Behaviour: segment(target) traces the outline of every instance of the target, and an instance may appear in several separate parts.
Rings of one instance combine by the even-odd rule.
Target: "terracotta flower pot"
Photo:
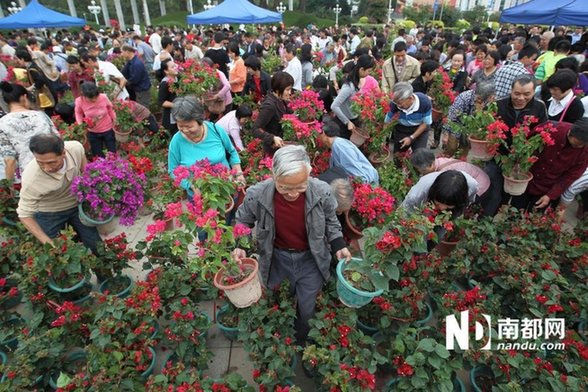
[[[244,266],[249,266],[250,270],[250,274],[243,280],[234,284],[226,285],[223,282],[224,272],[226,272],[222,269],[217,272],[214,277],[214,284],[218,289],[222,290],[233,305],[239,308],[243,308],[248,307],[257,302],[262,294],[260,281],[258,273],[259,271],[259,266],[257,260],[250,258],[245,258],[240,260]]]
[[[468,157],[469,161],[474,160],[489,161],[495,154],[495,152],[490,152],[489,149],[491,143],[487,141],[475,139],[468,137],[471,147],[468,153]]]
[[[114,130],[115,134],[116,141],[120,143],[126,143],[129,141],[130,135],[132,132],[133,131],[122,132],[116,125],[113,130]]]
[[[531,173],[527,173],[527,178],[523,179],[517,179],[504,175],[503,174],[504,180],[504,185],[503,187],[505,192],[511,195],[516,196],[521,195],[525,192],[529,182],[533,179],[533,175]]]
[[[365,143],[369,138],[369,134],[365,131],[356,127],[352,132],[350,139],[355,145],[359,147]]]
[[[370,154],[369,155],[368,159],[372,164],[374,167],[378,167],[389,160],[391,155],[390,150],[386,146],[382,146],[381,151],[379,152],[374,152]]]
[[[443,112],[440,110],[433,108],[432,111],[432,120],[435,122],[441,121],[443,118]]]
[[[352,220],[349,215],[349,211],[345,211],[345,224],[343,228],[343,234],[353,240],[361,239],[363,236],[362,229],[356,226]]]
[[[439,242],[435,248],[437,252],[440,256],[445,257],[447,256],[454,250],[458,243],[458,241],[443,241],[443,240]]]

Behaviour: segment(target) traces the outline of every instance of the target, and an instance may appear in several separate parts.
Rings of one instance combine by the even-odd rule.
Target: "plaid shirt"
[[[522,63],[518,62],[513,62],[513,63],[503,66],[497,70],[494,78],[496,93],[496,99],[498,100],[510,96],[513,80],[520,75],[525,74],[530,74],[530,72],[526,69]]]
[[[459,138],[460,132],[456,130],[453,126],[455,123],[459,123],[459,117],[462,115],[471,115],[475,107],[475,90],[469,90],[462,93],[457,96],[454,102],[449,108],[447,117],[448,121],[443,126],[443,130],[450,133]]]

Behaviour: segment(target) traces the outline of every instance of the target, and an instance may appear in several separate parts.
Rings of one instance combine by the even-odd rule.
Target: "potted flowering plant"
[[[85,145],[87,141],[88,122],[83,122],[80,124],[76,123],[68,124],[61,119],[61,116],[57,115],[51,117],[59,133],[64,140],[74,140],[79,142],[83,145]]]
[[[145,182],[145,176],[134,171],[128,161],[114,154],[110,154],[106,157],[99,158],[87,164],[82,175],[75,178],[72,183],[72,190],[79,203],[80,218],[87,225],[97,225],[110,222],[115,214],[120,215],[120,223],[124,225],[133,225],[139,209],[143,205],[144,197],[143,190]]]
[[[512,140],[510,147],[509,147],[506,140],[502,141],[503,145],[508,149],[508,153],[497,156],[497,160],[503,172],[504,180],[504,191],[512,195],[520,195],[524,193],[528,184],[532,179],[531,168],[538,158],[537,155],[542,150],[545,145],[553,145],[554,143],[550,133],[554,127],[548,121],[546,124],[537,126],[532,133],[531,128],[532,124],[539,122],[537,118],[530,116],[525,116],[524,122],[510,129]]]
[[[237,308],[229,302],[221,306],[218,306],[218,310],[216,312],[217,327],[220,329],[223,334],[227,339],[232,341],[237,340],[239,332],[239,308]]]
[[[8,363],[4,365],[0,365],[0,373],[4,373],[2,388],[8,391],[31,391],[46,388],[52,375],[59,370],[61,363],[61,357],[65,351],[64,341],[66,336],[65,331],[61,328],[54,328],[48,329],[40,328],[33,332],[24,327],[19,338],[19,345],[13,353]]]
[[[385,362],[385,358],[372,348],[375,342],[370,336],[364,335],[356,326],[357,315],[355,310],[340,305],[327,296],[320,296],[317,300],[317,311],[313,319],[309,321],[310,327],[309,338],[315,343],[305,346],[302,358],[305,368],[310,372],[315,374],[315,381],[318,386],[319,390],[334,390],[373,391],[376,387],[375,369],[377,365]]]
[[[90,250],[83,244],[73,240],[75,233],[71,227],[52,240],[52,244],[43,244],[43,250],[34,256],[32,260],[33,268],[40,282],[47,282],[50,289],[58,293],[70,293],[79,291],[84,289],[90,278],[91,269],[97,265],[97,260]]]
[[[213,379],[201,376],[201,372],[193,368],[186,368],[182,363],[174,364],[169,361],[162,370],[161,375],[151,376],[148,380],[145,386],[147,392],[159,392],[178,391],[185,388],[186,391],[208,391],[231,392],[254,392],[254,388],[247,383],[239,373],[231,373],[225,374],[221,379]],[[292,389],[291,392],[296,392]]]
[[[246,312],[241,313],[239,319],[239,338],[243,343],[245,349],[254,365],[253,379],[260,385],[260,389],[271,391],[277,386],[282,386],[293,380],[295,376],[294,367],[297,353],[299,349],[295,342],[294,333],[294,322],[296,315],[296,310],[289,291],[289,284],[286,280],[277,290],[268,290],[264,296]],[[267,352],[274,352],[274,355],[268,356]]]
[[[351,210],[346,213],[346,223],[349,228],[349,231],[355,234],[356,238],[361,238],[361,232],[364,228],[372,226],[381,226],[385,224],[388,218],[394,209],[394,205],[395,201],[394,197],[381,187],[363,183],[354,183],[354,199]]]
[[[217,70],[204,63],[192,60],[189,60],[185,62],[178,64],[178,82],[171,86],[170,85],[170,90],[179,96],[194,95],[198,97],[202,97],[206,94],[217,89],[220,80],[217,73]]]
[[[351,109],[358,115],[361,120],[361,130],[367,134],[368,138],[367,142],[364,146],[370,156],[370,160],[378,161],[384,161],[388,158],[389,152],[386,145],[386,140],[390,135],[394,123],[384,123],[386,115],[389,111],[390,95],[384,93],[376,89],[373,89],[368,92],[355,94],[352,100]]]
[[[283,137],[285,141],[299,142],[305,145],[309,151],[313,151],[316,149],[318,136],[322,133],[322,126],[320,122],[316,120],[305,122],[301,120],[294,114],[287,114],[282,117],[281,123],[284,133]]]
[[[17,218],[16,209],[18,206],[18,199],[14,190],[12,182],[6,179],[2,179],[0,182],[0,224],[4,224],[12,226],[16,226]]]
[[[473,114],[459,117],[459,122],[454,124],[460,133],[467,135],[470,142],[471,147],[468,153],[469,160],[476,160],[488,161],[495,155],[501,142],[503,133],[508,130],[507,124],[496,118],[497,107],[495,103],[491,103],[489,107],[483,110],[476,110]]]
[[[177,360],[189,366],[193,366],[200,369],[206,368],[211,355],[206,346],[206,338],[207,332],[211,325],[210,320],[206,314],[197,310],[196,305],[188,297],[184,297],[174,301],[169,305],[169,311],[166,312],[165,319],[169,322],[168,326],[164,328],[163,332],[166,341],[173,349],[172,357]]]
[[[303,90],[303,91],[294,95],[289,103],[289,107],[300,121],[305,122],[313,122],[320,121],[324,113],[324,104],[320,99],[318,93],[312,90]]]
[[[386,356],[393,368],[394,376],[387,385],[387,391],[406,390],[438,390],[450,391],[454,390],[454,383],[456,379],[456,374],[463,366],[460,353],[450,353],[442,342],[444,337],[437,333],[430,327],[422,327],[416,328],[406,327],[398,331],[397,335],[391,338],[386,346]]]
[[[98,297],[98,305],[95,310],[93,321],[88,326],[91,332],[90,337],[93,345],[103,349],[111,347],[127,347],[131,349],[141,349],[155,345],[158,332],[157,318],[161,312],[161,299],[158,292],[158,288],[147,282],[137,282],[130,295],[124,299],[114,296],[108,296],[102,295]]]
[[[254,184],[271,177],[272,173],[271,171],[272,167],[272,158],[264,154],[263,152],[261,139],[254,139],[244,147],[246,148],[240,152],[241,163],[242,161],[243,174],[248,184]]]
[[[441,66],[434,73],[430,89],[429,90],[429,95],[433,102],[433,121],[440,121],[442,117],[447,115],[449,108],[456,98],[456,94],[453,90],[452,82],[447,73]]]
[[[404,263],[410,262],[415,253],[427,253],[427,241],[437,237],[433,230],[434,224],[428,217],[421,213],[407,214],[403,211],[398,211],[390,222],[381,228],[371,227],[364,230],[366,242],[364,246],[364,257],[368,262],[358,266],[358,271],[367,275],[377,289],[388,290],[390,281],[398,281],[400,277],[400,269]]]
[[[121,143],[127,143],[131,134],[142,130],[146,125],[146,121],[138,122],[136,117],[133,112],[133,106],[135,103],[131,101],[123,101],[115,100],[113,103],[113,108],[116,115],[116,120],[114,126],[114,130],[117,141]]]
[[[132,279],[127,275],[123,275],[123,270],[129,267],[129,261],[136,261],[136,252],[130,249],[127,238],[124,232],[114,237],[109,238],[97,244],[97,253],[100,260],[100,274],[110,276],[100,286],[100,292],[105,293],[111,293],[122,298],[128,296],[132,287],[133,283]]]
[[[174,169],[174,185],[179,186],[186,183],[199,198],[203,211],[210,209],[226,212],[230,211],[234,205],[233,197],[235,196],[237,189],[237,183],[233,181],[234,177],[232,171],[222,164],[218,164],[212,165],[206,158],[189,167],[179,166]]]

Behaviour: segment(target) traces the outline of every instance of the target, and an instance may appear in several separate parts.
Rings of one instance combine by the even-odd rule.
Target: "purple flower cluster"
[[[79,202],[85,205],[85,211],[91,211],[93,217],[102,220],[107,218],[113,214],[119,215],[121,224],[129,226],[133,224],[137,215],[139,208],[143,205],[144,199],[143,189],[146,183],[145,174],[139,174],[134,171],[131,164],[126,160],[113,153],[104,158],[99,158],[92,162],[87,164],[83,174],[73,180],[72,191]]]

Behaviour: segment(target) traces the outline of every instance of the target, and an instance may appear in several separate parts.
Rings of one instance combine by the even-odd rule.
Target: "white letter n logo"
[[[468,350],[469,346],[469,335],[468,331],[469,319],[469,311],[467,310],[460,313],[461,320],[461,325],[458,323],[455,315],[446,316],[446,350],[454,350],[454,339],[456,340],[460,349],[464,350]]]

